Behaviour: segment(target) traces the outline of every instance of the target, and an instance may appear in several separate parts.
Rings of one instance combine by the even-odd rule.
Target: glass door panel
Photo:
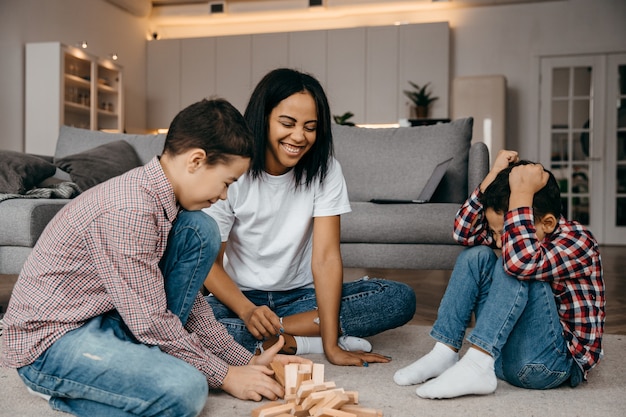
[[[576,57],[546,57],[541,59],[541,88],[540,141],[541,162],[555,175],[561,190],[563,215],[570,220],[575,220],[587,226],[600,241],[602,235],[603,227],[602,219],[604,210],[602,203],[603,184],[602,179],[602,151],[603,147],[601,106],[597,102],[597,89],[601,82],[603,67],[601,59],[591,56],[578,56]]]
[[[605,219],[607,234],[607,244],[626,244],[626,54],[615,54],[608,57],[607,72],[607,150],[606,185],[606,203]]]

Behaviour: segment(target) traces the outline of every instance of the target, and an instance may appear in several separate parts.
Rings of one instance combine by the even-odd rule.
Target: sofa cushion
[[[55,152],[55,158],[60,158],[94,148],[97,146],[119,140],[123,140],[129,143],[134,149],[142,164],[149,162],[156,155],[161,155],[163,149],[165,138],[165,134],[137,134],[109,133],[66,126],[62,126],[59,135]]]
[[[449,158],[454,157],[431,202],[440,202],[463,203],[468,195],[467,185],[468,157],[472,136],[473,118],[467,118],[430,126],[370,129],[337,125],[333,125],[333,131],[335,154],[341,164],[348,188],[350,202],[365,202],[374,198],[391,199],[416,199],[437,164]]]
[[[409,244],[455,244],[452,235],[455,215],[461,205],[456,203],[397,204],[378,204],[366,202],[351,202],[352,211],[343,215],[341,219],[341,243],[386,243]]]
[[[19,152],[9,151],[0,151],[0,193],[13,194],[22,194],[31,189],[45,179],[55,174],[56,168],[53,164],[39,157],[32,155]]]
[[[75,154],[66,156],[62,158],[55,158],[55,164],[64,171],[70,174],[71,179],[83,191],[109,179],[122,174],[132,169],[142,165],[133,147],[127,142],[123,140],[118,140]]]

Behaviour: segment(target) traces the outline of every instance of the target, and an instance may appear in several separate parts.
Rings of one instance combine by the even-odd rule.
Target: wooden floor
[[[432,325],[436,318],[438,305],[444,293],[451,271],[445,270],[427,270],[375,269],[345,268],[345,280],[351,280],[366,275],[373,277],[380,277],[405,282],[413,287],[417,296],[417,309],[412,324]],[[605,333],[626,335],[626,246],[602,246],[601,250],[607,299]],[[0,313],[5,311],[16,276],[8,275],[0,275]]]

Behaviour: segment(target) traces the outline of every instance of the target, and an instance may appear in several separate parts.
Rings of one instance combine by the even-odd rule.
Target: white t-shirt
[[[343,214],[351,211],[344,177],[339,162],[332,158],[324,184],[314,181],[308,189],[303,185],[295,191],[294,186],[293,170],[281,176],[272,176],[265,173],[256,181],[247,173],[229,187],[227,200],[221,201],[203,210],[217,221],[223,242],[228,241],[225,252],[224,265],[226,271],[242,290],[284,291],[311,285],[313,281],[311,266],[313,218]]]

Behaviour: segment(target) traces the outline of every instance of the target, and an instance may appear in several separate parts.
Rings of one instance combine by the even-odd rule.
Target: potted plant
[[[333,119],[336,124],[341,125],[350,126],[354,126],[356,125],[352,122],[348,120],[354,116],[353,112],[348,111],[341,115],[333,115]]]
[[[433,97],[431,92],[427,90],[430,82],[426,83],[421,87],[417,84],[411,81],[407,81],[413,88],[413,90],[403,90],[403,93],[410,99],[413,104],[411,108],[411,118],[427,118],[429,115],[429,108],[432,102],[438,100],[438,97]]]

